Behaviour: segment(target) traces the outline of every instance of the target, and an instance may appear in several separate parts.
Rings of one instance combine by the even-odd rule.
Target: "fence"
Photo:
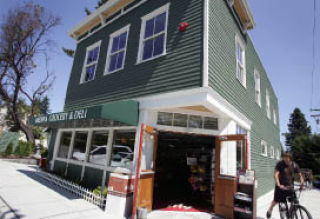
[[[69,192],[75,195],[76,196],[81,198],[93,204],[98,206],[102,209],[105,209],[106,201],[106,197],[102,195],[96,194],[92,191],[79,185],[61,178],[55,175],[54,175],[40,170],[36,172],[41,178],[53,184],[59,188]]]

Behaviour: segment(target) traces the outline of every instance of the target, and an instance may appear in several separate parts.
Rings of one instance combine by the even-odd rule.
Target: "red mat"
[[[165,208],[159,209],[161,211],[166,211],[183,212],[210,212],[206,209],[198,209],[194,208],[191,206],[185,206],[182,204],[177,205],[169,206]]]

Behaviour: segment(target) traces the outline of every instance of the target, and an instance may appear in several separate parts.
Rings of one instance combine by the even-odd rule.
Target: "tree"
[[[74,55],[75,51],[72,49],[68,49],[64,47],[62,47],[63,52],[68,56],[72,58],[74,57]]]
[[[15,128],[22,131],[26,136],[28,141],[34,142],[34,137],[32,132],[32,128],[21,116],[19,112],[19,102],[24,101],[30,106],[30,112],[28,115],[29,119],[35,115],[37,100],[41,99],[52,86],[55,76],[46,69],[43,80],[39,80],[39,84],[36,88],[31,90],[28,86],[28,80],[37,67],[36,62],[44,56],[46,65],[48,61],[47,51],[52,42],[49,38],[49,34],[60,22],[59,18],[51,14],[39,5],[31,3],[25,3],[25,4],[17,6],[11,10],[9,10],[0,25],[0,99],[2,99],[8,111],[8,114]]]
[[[305,115],[301,112],[299,108],[295,108],[293,112],[290,116],[289,122],[288,125],[288,130],[289,132],[285,134],[286,140],[286,145],[289,146],[294,147],[294,141],[297,137],[307,135],[305,136],[309,136],[311,133],[311,129],[309,125],[308,127],[308,123],[306,119],[305,120]]]
[[[96,9],[100,8],[100,7],[104,4],[109,0],[99,0],[97,3]]]

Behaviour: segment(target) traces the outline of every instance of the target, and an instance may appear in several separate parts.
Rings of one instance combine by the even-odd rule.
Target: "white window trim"
[[[235,47],[236,63],[236,77],[239,82],[246,88],[246,80],[247,76],[246,71],[246,54],[245,45],[243,41],[238,34],[236,34],[235,39]],[[237,73],[238,65],[238,61],[237,46],[239,45],[243,51],[243,71],[244,77],[242,82],[238,77]]]
[[[164,56],[167,54],[166,45],[167,47],[167,34],[169,19],[169,11],[170,3],[165,4],[165,5],[142,17],[141,18],[141,25],[140,36],[138,53],[137,60],[136,64],[138,64],[156,59],[157,58]],[[143,53],[143,44],[145,31],[146,21],[164,12],[165,12],[166,12],[166,22],[164,42],[164,46],[163,53],[159,55],[155,56],[145,60],[142,59]]]
[[[130,27],[131,26],[129,23],[128,25],[116,31],[109,35],[109,40],[107,57],[105,69],[104,74],[105,75],[111,74],[124,69],[126,57],[128,41],[129,37]],[[119,53],[120,51],[124,51],[123,66],[120,68],[113,71],[109,71],[110,59],[111,61],[110,57],[112,48],[113,39],[114,37],[119,35],[125,32],[126,32],[127,32],[126,40],[126,44],[124,48],[124,49],[118,51],[115,53]]]
[[[266,89],[266,110],[268,119],[271,119],[271,105],[270,98],[270,94],[268,89]]]
[[[273,146],[271,146],[270,149],[270,158],[274,159],[275,157],[275,150]]]
[[[275,109],[273,111],[273,117],[274,123],[276,126],[278,122],[277,119],[277,113]]]
[[[100,50],[101,40],[91,45],[86,48],[86,54],[85,59],[83,65],[82,71],[80,79],[80,84],[88,83],[89,82],[94,80],[95,78],[96,72],[98,65],[100,53]],[[97,60],[95,63],[90,63],[90,65],[96,64],[94,75],[92,80],[88,81],[84,81],[84,79],[86,71],[87,64],[86,64],[88,56],[88,51],[96,47],[99,47],[99,50]]]
[[[258,70],[254,69],[254,87],[255,101],[261,108],[261,81],[260,74]],[[257,81],[258,79],[259,87],[259,93],[258,102],[256,99],[257,92],[256,88],[257,84],[256,85]]]
[[[263,140],[261,140],[261,155],[265,157],[269,156],[268,155],[268,151],[267,142]],[[265,147],[265,153],[262,153],[262,147]]]

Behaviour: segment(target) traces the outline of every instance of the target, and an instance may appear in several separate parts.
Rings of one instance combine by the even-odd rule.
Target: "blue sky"
[[[290,114],[296,106],[304,112],[314,131],[317,131],[315,123],[310,115],[311,102],[313,107],[320,107],[320,89],[319,48],[318,40],[316,40],[316,63],[314,77],[314,95],[311,101],[312,64],[313,1],[271,0],[248,0],[250,6],[252,10],[256,23],[255,29],[250,31],[250,35],[267,72],[270,80],[278,97],[280,110],[280,124],[282,133],[287,130],[287,124]],[[97,0],[68,0],[64,1],[58,0],[35,0],[33,1],[41,4],[55,14],[62,18],[62,24],[56,28],[51,37],[55,40],[56,46],[50,55],[49,69],[55,73],[56,79],[53,89],[50,91],[49,96],[51,100],[51,108],[53,112],[62,111],[64,102],[67,85],[72,65],[72,59],[65,56],[60,48],[63,46],[69,48],[75,48],[75,41],[69,37],[67,33],[71,28],[85,17],[84,7],[93,8]],[[8,9],[23,1],[19,0],[1,0],[0,5],[0,18],[2,18]],[[34,86],[37,81],[38,76],[34,76],[32,81],[29,86]],[[319,32],[318,27],[320,23],[317,23],[316,36],[319,39]]]

